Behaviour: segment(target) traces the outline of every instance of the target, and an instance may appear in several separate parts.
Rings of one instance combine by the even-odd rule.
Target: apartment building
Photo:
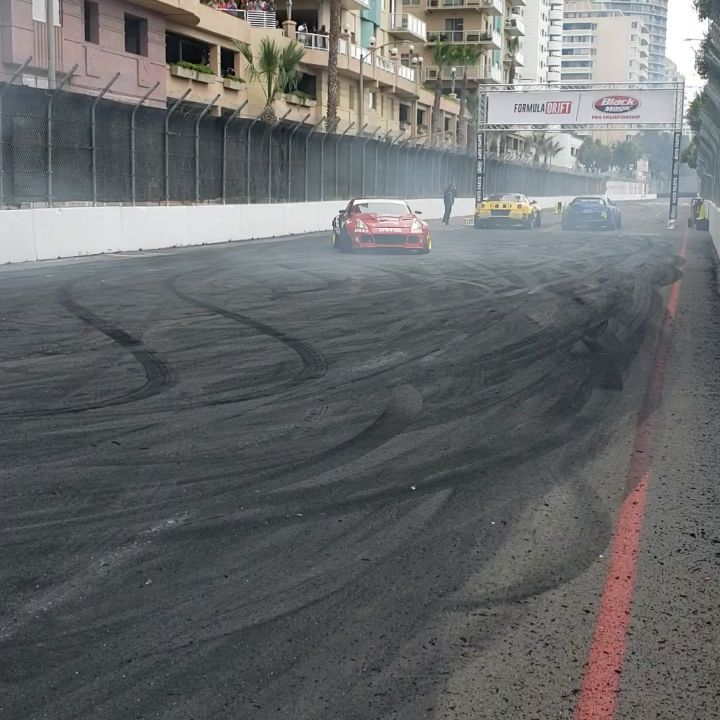
[[[528,83],[546,83],[559,82],[561,78],[560,70],[562,38],[563,1],[557,2],[553,0],[527,0],[524,14],[526,33],[523,43],[524,66],[519,73],[520,81]]]
[[[665,76],[665,62],[668,0],[593,0],[593,6],[598,12],[607,11],[620,12],[626,16],[633,16],[640,19],[644,27],[648,28],[648,80],[664,82]]]
[[[286,95],[275,105],[279,117],[318,125],[327,112],[328,51],[329,3],[303,0],[276,7],[273,0],[254,0],[230,11],[195,0],[54,0],[55,58],[59,82],[71,74],[65,90],[96,95],[119,73],[107,90],[107,99],[164,107],[189,91],[183,102],[201,106],[215,101],[211,113],[232,112],[244,103],[242,116],[258,116],[264,105],[264,95],[257,83],[246,81],[244,63],[237,49],[237,42],[246,42],[256,49],[264,36],[283,44],[295,38],[306,47],[299,93]],[[432,54],[425,44],[432,40],[424,18],[446,28],[432,8],[400,4],[400,0],[342,0],[342,34],[338,59],[340,131],[356,132],[362,123],[365,132],[410,137],[429,133],[435,86],[424,82],[431,77]],[[27,62],[16,82],[41,87],[47,87],[47,29],[44,0],[4,0],[0,5],[0,79],[7,80]],[[474,44],[472,31],[490,31],[481,58],[469,73],[475,82],[502,82],[502,51],[505,33],[520,33],[522,22],[513,17],[506,28],[502,0],[480,0],[486,4],[456,13],[467,15],[467,25],[454,24],[452,39],[458,43],[457,27],[464,33],[463,40]],[[459,100],[445,94],[440,105],[448,140],[457,132]],[[363,97],[359,96],[361,67],[363,78]],[[430,3],[448,0],[419,0]]]
[[[566,0],[564,12],[561,78],[563,82],[644,82],[650,80],[649,65],[649,54],[650,32],[640,16],[625,15],[618,11],[598,11],[590,0]]]

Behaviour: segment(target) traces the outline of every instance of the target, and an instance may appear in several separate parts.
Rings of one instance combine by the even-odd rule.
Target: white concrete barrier
[[[193,245],[208,244],[327,231],[331,226],[332,219],[343,205],[343,201],[280,204],[175,206],[52,208],[24,210],[5,210],[0,213],[0,263],[20,262]],[[424,219],[439,219],[444,211],[442,198],[410,200],[411,208],[421,212]],[[458,198],[453,209],[453,217],[470,216],[474,213],[474,198]],[[557,201],[568,202],[570,197],[537,198],[543,209],[555,208]],[[614,197],[617,201],[640,199],[653,196]]]
[[[709,231],[718,256],[720,257],[720,207],[705,199],[705,206],[708,212],[709,226]]]

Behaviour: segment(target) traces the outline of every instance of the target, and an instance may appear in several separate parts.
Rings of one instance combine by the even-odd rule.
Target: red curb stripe
[[[620,508],[612,541],[609,565],[579,698],[573,720],[613,720],[617,706],[620,681],[626,646],[626,637],[629,624],[635,587],[637,559],[642,528],[647,491],[651,477],[652,453],[663,383],[671,349],[672,328],[677,309],[682,279],[678,279],[672,285],[665,309],[665,316],[656,347],[655,362],[637,422],[632,456],[626,477],[627,487],[630,491]],[[685,259],[687,246],[687,233],[680,247],[680,257]]]

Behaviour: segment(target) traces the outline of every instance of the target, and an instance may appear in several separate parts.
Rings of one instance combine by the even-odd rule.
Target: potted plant
[[[224,74],[223,79],[223,86],[227,89],[234,91],[239,91],[244,89],[245,85],[245,80],[236,76],[233,72],[229,72]]]
[[[288,104],[297,105],[304,107],[316,107],[316,99],[301,91],[294,90],[285,94],[285,99]]]
[[[170,71],[172,75],[201,82],[208,84],[215,81],[215,75],[209,65],[205,64],[194,63],[187,61],[179,61],[170,65]]]
[[[209,84],[215,81],[216,77],[209,65],[201,64],[196,64],[196,75],[195,80],[202,83]]]
[[[196,72],[192,63],[182,61],[170,64],[170,71],[171,75],[187,79],[194,79]]]

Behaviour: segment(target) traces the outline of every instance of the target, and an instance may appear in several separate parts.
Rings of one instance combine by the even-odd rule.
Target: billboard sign
[[[614,88],[610,90],[601,88],[584,90],[500,91],[488,91],[487,96],[487,124],[492,125],[559,125],[572,124],[593,125],[664,124],[671,125],[675,123],[676,89],[632,89]]]

